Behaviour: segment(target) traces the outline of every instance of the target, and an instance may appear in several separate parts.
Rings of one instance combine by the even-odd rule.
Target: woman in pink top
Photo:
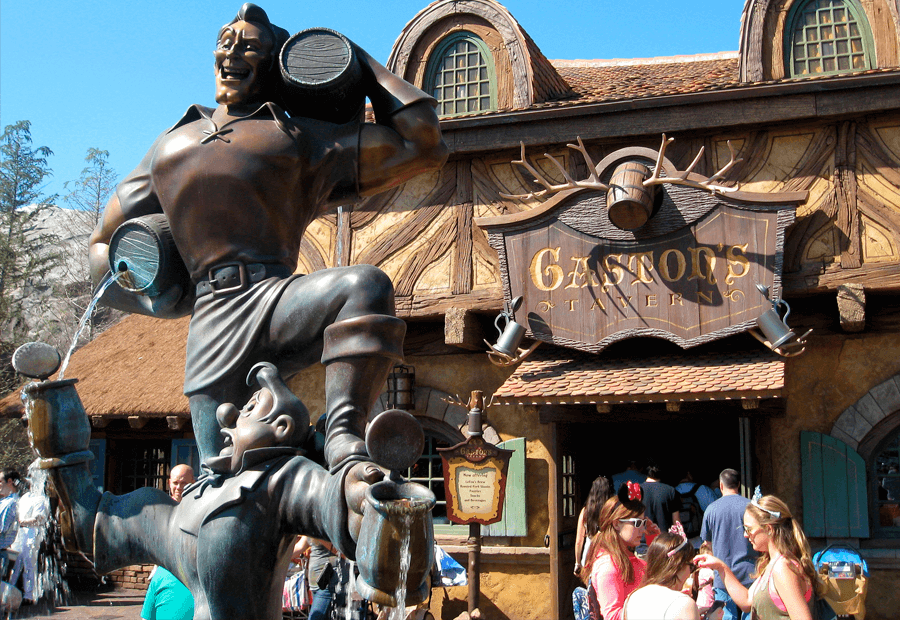
[[[634,556],[634,548],[639,544],[644,533],[658,534],[658,528],[645,518],[639,484],[626,482],[622,484],[616,496],[607,500],[600,512],[599,519],[599,530],[592,540],[587,563],[581,575],[588,585],[591,620],[621,620],[623,607],[626,597],[641,584],[645,569],[644,561]]]
[[[814,592],[818,580],[812,561],[809,544],[800,526],[793,518],[786,503],[771,495],[761,496],[758,486],[753,498],[744,513],[744,535],[760,554],[756,567],[756,580],[749,589],[745,588],[722,561],[710,555],[700,555],[694,560],[698,566],[712,568],[720,573],[730,596],[743,611],[753,611],[753,617],[762,620],[776,620],[786,618],[793,620],[813,620]]]

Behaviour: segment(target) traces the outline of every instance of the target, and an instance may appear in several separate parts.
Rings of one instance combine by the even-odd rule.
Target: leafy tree
[[[33,289],[43,279],[58,260],[58,255],[55,249],[56,238],[41,228],[41,214],[55,197],[44,198],[42,190],[45,178],[52,174],[47,161],[52,152],[47,146],[33,148],[29,121],[21,121],[6,127],[0,139],[0,362],[7,362],[12,351],[23,339],[29,330],[23,311],[22,299],[34,293]],[[14,380],[8,362],[0,365],[0,392],[5,392]]]
[[[76,181],[65,182],[64,187],[71,190],[64,199],[71,210],[71,218],[74,223],[80,224],[79,228],[91,232],[99,221],[106,203],[115,189],[117,182],[116,172],[109,165],[109,151],[92,148],[88,149],[85,161],[88,165],[82,170],[81,177]]]

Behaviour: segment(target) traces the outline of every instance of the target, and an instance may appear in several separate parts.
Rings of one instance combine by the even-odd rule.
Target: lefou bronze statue
[[[366,458],[363,431],[367,415],[395,362],[401,361],[405,323],[394,316],[393,287],[388,277],[376,267],[364,265],[331,268],[302,276],[295,275],[302,234],[315,218],[331,209],[383,191],[443,165],[449,153],[439,131],[434,99],[387,70],[358,47],[353,47],[361,69],[361,88],[372,104],[376,123],[362,123],[357,119],[341,124],[288,115],[278,104],[280,77],[277,58],[289,34],[271,23],[263,9],[248,3],[219,33],[215,56],[216,109],[193,105],[177,123],[160,135],[137,168],[119,185],[90,241],[91,272],[96,286],[109,274],[109,240],[118,226],[133,218],[162,213],[167,217],[174,241],[193,282],[187,287],[175,285],[152,296],[136,294],[118,286],[108,288],[101,302],[123,310],[161,317],[192,315],[187,343],[184,393],[189,396],[192,421],[202,461],[218,453],[223,448],[215,413],[221,403],[245,403],[250,393],[243,379],[253,365],[264,360],[276,364],[285,378],[319,361],[325,365],[326,427],[325,461],[333,473],[346,463]]]
[[[252,369],[247,381],[261,387],[239,412],[231,403],[219,406],[217,416],[227,443],[219,455],[207,461],[212,472],[186,488],[180,504],[156,488],[144,488],[121,496],[98,492],[89,469],[90,424],[74,388],[75,380],[30,383],[22,392],[31,400],[28,416],[39,467],[49,470],[64,508],[60,518],[67,548],[90,552],[100,574],[135,563],[154,563],[165,567],[192,591],[196,620],[274,620],[281,617],[283,581],[297,534],[329,540],[350,558],[357,558],[366,597],[392,605],[401,570],[396,545],[389,544],[398,531],[378,516],[371,494],[380,489],[392,497],[404,497],[392,511],[409,509],[411,557],[407,584],[409,601],[416,603],[428,597],[427,577],[433,561],[433,539],[430,512],[435,497],[423,486],[380,481],[384,473],[371,462],[350,463],[337,475],[306,457],[302,447],[309,431],[309,413],[303,404],[284,384],[273,365],[261,362]]]

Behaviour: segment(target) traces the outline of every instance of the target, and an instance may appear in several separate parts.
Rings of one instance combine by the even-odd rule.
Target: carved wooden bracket
[[[91,425],[95,428],[105,428],[109,423],[110,419],[105,417],[99,416],[91,416]]]
[[[837,293],[837,301],[840,317],[840,324],[844,331],[849,332],[859,332],[864,330],[865,326],[865,291],[862,284],[843,284],[838,286]]]
[[[469,350],[479,351],[484,348],[483,342],[485,335],[476,315],[467,309],[459,307],[449,307],[445,315],[445,343],[454,346]]]
[[[187,422],[188,418],[177,416],[166,416],[167,425],[169,429],[178,431],[183,429]]]
[[[681,403],[679,402],[671,401],[666,403],[666,411],[674,413],[679,412],[681,407]]]
[[[131,428],[136,429],[140,429],[144,427],[147,423],[149,419],[145,417],[139,416],[128,416],[128,423]]]

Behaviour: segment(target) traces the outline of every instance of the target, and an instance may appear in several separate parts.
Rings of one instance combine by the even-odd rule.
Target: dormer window
[[[795,4],[788,17],[785,33],[785,54],[786,74],[791,77],[828,75],[872,69],[872,38],[864,13],[852,0],[810,0]]]
[[[497,91],[493,59],[489,49],[479,37],[469,32],[462,31],[451,34],[436,48],[429,60],[425,83],[427,91],[438,100],[438,116],[445,117],[488,111],[497,109]]]

